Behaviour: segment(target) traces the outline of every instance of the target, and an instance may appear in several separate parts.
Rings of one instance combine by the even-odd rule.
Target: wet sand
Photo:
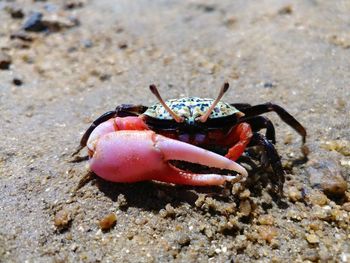
[[[219,1],[80,1],[0,1],[0,122],[0,261],[5,262],[225,262],[350,262],[350,257],[350,145],[350,87],[350,50],[349,23],[350,3],[346,1]],[[265,114],[275,123],[278,150],[287,173],[282,201],[278,202],[272,195],[268,172],[251,176],[250,184],[219,187],[187,187],[148,182],[132,184],[113,184],[94,178],[76,191],[79,181],[88,172],[87,162],[70,163],[70,155],[75,150],[84,131],[96,117],[122,103],[150,105],[156,100],[147,87],[155,82],[164,98],[176,98],[186,96],[215,97],[224,80],[231,82],[231,89],[224,97],[225,102],[254,104],[273,102],[283,106],[305,126],[308,132],[307,143],[310,153],[308,162],[299,162],[301,137],[273,113]],[[34,27],[27,20],[33,17],[33,11],[44,15]]]

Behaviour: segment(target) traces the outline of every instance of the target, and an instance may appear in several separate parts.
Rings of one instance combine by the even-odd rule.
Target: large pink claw
[[[220,185],[227,181],[237,182],[243,180],[247,175],[247,171],[241,166],[225,157],[195,146],[159,135],[151,131],[141,131],[130,130],[126,131],[121,131],[111,132],[103,135],[88,146],[92,154],[90,161],[90,168],[99,176],[109,181],[118,182],[134,182],[148,180],[154,180],[178,184],[197,185]],[[175,167],[167,161],[176,160],[190,162],[221,169],[225,169],[237,172],[236,176],[228,176],[216,174],[198,174],[184,171]]]

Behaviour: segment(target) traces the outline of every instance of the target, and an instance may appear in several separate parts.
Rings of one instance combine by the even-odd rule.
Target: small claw
[[[107,180],[117,182],[134,182],[148,180],[155,180],[177,184],[200,185],[219,185],[227,181],[237,182],[243,179],[247,176],[247,171],[240,165],[224,157],[214,153],[192,145],[156,134],[152,131],[132,131],[119,131],[106,134],[102,136],[88,146],[92,154],[90,161],[90,168],[99,176]],[[178,160],[200,164],[221,169],[227,169],[237,172],[238,176],[225,176],[217,174],[199,174],[183,171],[169,164],[169,160]]]

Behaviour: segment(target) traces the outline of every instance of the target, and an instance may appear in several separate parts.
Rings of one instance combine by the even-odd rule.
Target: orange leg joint
[[[241,123],[237,125],[227,134],[226,140],[230,145],[234,145],[228,150],[228,153],[224,156],[234,161],[236,161],[243,153],[245,149],[249,143],[253,135],[250,125],[247,123]]]

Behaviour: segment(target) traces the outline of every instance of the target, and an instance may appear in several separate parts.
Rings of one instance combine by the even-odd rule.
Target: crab
[[[220,101],[229,88],[229,83],[224,83],[216,99],[192,97],[163,100],[155,85],[150,85],[150,90],[157,98],[159,102],[149,107],[138,105],[124,104],[117,106],[115,110],[104,113],[93,122],[83,135],[78,149],[74,155],[87,145],[90,169],[100,177],[108,181],[128,183],[150,180],[160,181],[169,183],[199,186],[208,185],[221,185],[228,181],[234,183],[243,181],[248,177],[248,172],[243,166],[236,162],[242,155],[247,147],[260,146],[263,150],[263,166],[271,166],[275,177],[274,183],[282,194],[285,175],[280,158],[274,146],[276,142],[274,125],[268,118],[260,115],[272,111],[276,113],[286,123],[297,131],[302,137],[302,144],[306,142],[306,130],[295,118],[284,109],[276,104],[266,103],[253,106],[245,103],[237,103],[231,104]],[[199,165],[206,168],[196,172],[190,169],[195,165]],[[265,135],[258,131],[266,129]]]

